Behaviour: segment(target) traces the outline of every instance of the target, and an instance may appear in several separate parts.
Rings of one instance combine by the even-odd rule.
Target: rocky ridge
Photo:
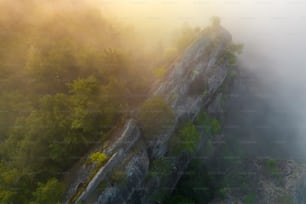
[[[156,194],[156,190],[163,187],[168,189],[169,194],[171,192],[182,175],[190,160],[190,154],[181,154],[171,159],[172,164],[169,182],[166,186],[161,186],[161,179],[157,176],[149,177],[149,169],[155,159],[161,158],[166,154],[168,147],[168,141],[171,137],[181,121],[188,119],[193,120],[201,110],[213,101],[218,90],[223,84],[227,76],[230,65],[225,55],[227,50],[231,44],[232,38],[228,31],[218,25],[214,25],[207,30],[187,48],[183,54],[170,68],[165,80],[153,89],[152,96],[160,96],[164,98],[167,103],[172,109],[175,115],[175,122],[172,127],[156,136],[154,140],[150,141],[146,144],[143,140],[136,121],[133,119],[128,119],[121,131],[119,139],[102,151],[111,156],[107,162],[93,177],[89,182],[86,182],[90,176],[89,173],[95,167],[83,165],[79,171],[67,194],[65,203],[149,203],[154,202],[153,195]]]

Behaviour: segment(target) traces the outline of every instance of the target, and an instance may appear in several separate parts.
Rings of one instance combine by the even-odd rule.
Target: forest
[[[65,1],[38,1],[18,1],[0,0],[0,164],[0,203],[40,203],[49,204],[60,203],[65,189],[64,176],[76,162],[97,143],[102,143],[108,140],[108,133],[116,124],[121,119],[125,117],[136,107],[143,103],[153,83],[163,79],[167,71],[167,67],[200,32],[201,28],[194,28],[185,24],[176,30],[170,41],[160,43],[163,39],[143,39],[135,27],[123,23],[105,14],[99,9],[86,3],[76,6]]]

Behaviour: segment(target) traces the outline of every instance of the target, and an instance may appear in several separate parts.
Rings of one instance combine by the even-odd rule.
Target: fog
[[[303,37],[306,32],[306,25],[302,25],[306,18],[305,10],[306,8],[306,3],[302,1],[258,1],[246,0],[242,1],[210,0],[200,0],[196,1],[180,0],[165,1],[165,0],[156,1],[148,0],[137,1],[127,0],[101,1],[96,0],[102,4],[103,11],[111,11],[118,19],[140,25],[144,26],[148,29],[160,28],[160,34],[165,25],[171,29],[184,23],[188,23],[192,25],[204,27],[209,23],[210,17],[215,15],[221,17],[223,26],[232,33],[234,40],[245,45],[244,53],[241,57],[241,61],[248,61],[248,65],[252,59],[258,62],[257,57],[261,58],[260,63],[272,63],[267,69],[271,69],[282,77],[295,77],[294,81],[301,80],[306,76],[302,66],[306,60],[303,57],[303,50],[306,46],[303,42]],[[297,74],[293,70],[300,71]]]
[[[152,43],[144,46],[157,46],[153,43],[172,38],[175,29],[185,23],[195,26],[204,27],[208,25],[211,16],[219,16],[222,20],[222,25],[231,32],[235,42],[244,43],[244,50],[239,59],[240,69],[248,71],[256,83],[249,85],[253,95],[263,98],[262,105],[253,110],[259,99],[252,96],[245,96],[244,92],[240,92],[240,99],[236,101],[236,105],[228,107],[233,110],[233,119],[230,115],[227,121],[234,122],[235,110],[239,104],[250,111],[260,112],[265,111],[265,115],[248,115],[252,126],[268,126],[272,122],[275,131],[271,133],[267,131],[258,136],[257,140],[264,141],[267,136],[273,134],[271,141],[277,139],[288,144],[286,150],[288,156],[294,159],[306,160],[304,148],[306,144],[305,126],[306,122],[306,113],[305,109],[306,99],[304,88],[306,84],[306,78],[304,50],[306,50],[306,41],[304,37],[306,33],[306,12],[306,1],[273,1],[264,0],[260,1],[246,0],[241,1],[233,0],[105,0],[51,1],[44,0],[42,4],[37,4],[38,0],[31,0],[37,8],[35,12],[48,17],[48,12],[52,12],[54,7],[66,9],[70,7],[82,9],[83,5],[90,3],[96,8],[100,8],[102,16],[110,16],[117,21],[132,25],[134,29],[140,32],[142,38]],[[12,6],[17,13],[30,8],[32,4],[28,4],[27,8],[23,2],[22,7],[15,3],[5,0],[0,0]],[[251,135],[253,130],[241,127],[240,134]],[[263,147],[268,150],[272,149],[268,146]],[[40,18],[32,21],[39,21],[44,18]],[[261,121],[257,124],[251,121]],[[289,127],[283,132],[283,127]],[[237,120],[238,125],[243,121]],[[282,116],[275,114],[280,112]]]
[[[64,183],[71,179],[77,181],[76,192],[71,201],[81,194],[90,180],[86,176],[80,180],[74,173],[84,159],[93,160],[85,152],[91,153],[91,149],[95,151],[116,140],[117,131],[112,128],[119,128],[126,117],[141,115],[134,111],[143,103],[153,85],[167,77],[167,69],[199,33],[210,24],[211,17],[218,15],[221,19],[221,25],[231,33],[234,43],[243,43],[244,49],[237,61],[238,73],[231,86],[222,90],[222,97],[215,97],[224,107],[224,113],[213,115],[223,126],[221,134],[207,139],[207,145],[198,152],[200,159],[190,166],[194,172],[198,171],[203,179],[198,180],[209,187],[209,195],[197,188],[198,195],[205,198],[224,193],[225,188],[219,189],[217,185],[210,185],[211,181],[210,171],[218,172],[229,169],[231,165],[241,165],[242,159],[267,158],[293,160],[306,164],[306,97],[305,90],[306,84],[305,57],[306,43],[304,39],[306,32],[306,1],[239,0],[19,0],[0,0],[0,194],[0,203],[41,203],[41,192],[47,191],[45,200],[56,203],[64,192]],[[104,162],[113,162],[102,151],[98,154],[104,157],[103,161],[92,161],[94,168],[86,164],[86,168],[90,168],[90,175]],[[117,178],[117,174],[114,170],[106,181],[113,186],[113,175]],[[211,129],[219,129],[217,121],[210,120]],[[151,105],[164,108],[162,101],[153,101]],[[188,172],[187,181],[191,187],[197,176],[188,181]],[[195,134],[193,126],[189,130],[189,122],[185,129]],[[188,189],[182,178],[182,188]],[[161,167],[166,169],[170,168],[162,162]],[[217,183],[223,178],[216,174]],[[114,183],[121,186],[121,178]],[[101,184],[99,191],[107,187]],[[83,177],[83,167],[79,175]],[[155,170],[151,163],[150,170]],[[164,176],[157,176],[162,181]]]
[[[257,136],[258,143],[264,146],[266,154],[281,158],[284,157],[305,162],[305,126],[306,122],[305,117],[305,107],[306,101],[304,88],[306,84],[306,73],[305,69],[306,59],[304,56],[306,46],[304,38],[306,29],[304,22],[305,18],[304,12],[306,7],[305,2],[299,1],[243,1],[234,3],[220,3],[218,8],[223,11],[220,15],[224,20],[224,24],[231,32],[236,40],[243,43],[245,46],[244,52],[241,56],[242,68],[251,70],[253,74],[257,76],[258,81],[256,94],[261,94],[266,97],[263,101],[265,105],[254,110],[258,112],[265,111],[265,114],[259,114],[258,124],[253,123],[254,127],[265,124],[267,128],[271,125],[272,131],[264,131]],[[253,117],[257,117],[255,113]],[[271,138],[270,143],[268,138]]]
[[[246,149],[253,149],[253,153],[257,156],[269,156],[293,159],[306,162],[306,152],[304,147],[306,143],[305,127],[306,121],[305,107],[306,101],[305,87],[306,83],[306,73],[305,69],[306,61],[305,53],[306,47],[306,41],[304,37],[306,33],[306,12],[306,1],[278,1],[266,0],[260,1],[246,0],[240,1],[214,0],[190,1],[186,0],[152,1],[146,0],[138,1],[119,0],[115,1],[102,1],[104,10],[111,11],[120,19],[128,22],[139,23],[156,33],[164,27],[174,27],[184,23],[203,27],[207,25],[211,16],[221,16],[223,26],[232,33],[234,41],[244,44],[244,50],[239,60],[241,69],[249,72],[254,83],[248,83],[249,89],[253,89],[250,95],[243,95],[247,92],[236,91],[241,94],[233,104],[228,107],[232,112],[227,119],[227,123],[241,126],[236,134],[243,134],[239,139],[254,139],[257,144]],[[241,107],[250,112],[255,111],[254,114],[244,115],[234,112]],[[252,127],[264,126],[268,128],[257,132]],[[243,126],[245,121],[248,121],[250,126]],[[231,137],[233,133],[229,132],[227,136]]]

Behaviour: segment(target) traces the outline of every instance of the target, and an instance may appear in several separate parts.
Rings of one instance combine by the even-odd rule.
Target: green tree
[[[109,85],[101,86],[97,80],[93,77],[87,77],[89,78],[76,80],[69,85],[72,101],[73,108],[72,117],[72,128],[81,131],[85,134],[91,134],[95,135],[99,134],[101,130],[106,130],[110,128],[114,124],[115,120],[120,114],[119,110],[117,110],[123,102],[118,99],[116,95],[120,95],[116,88],[110,88],[115,86]]]
[[[182,125],[182,127],[178,132],[176,135],[172,136],[172,137],[169,143],[169,150],[170,154],[174,153],[175,154],[185,150],[191,153],[194,153],[196,151],[197,145],[200,139],[200,136],[196,128],[193,123],[189,121]]]
[[[48,204],[60,204],[63,198],[65,188],[63,184],[58,181],[58,180],[54,178],[50,178],[46,183],[38,183],[38,187],[36,190],[33,194],[34,200],[31,204],[43,204],[41,203]]]
[[[171,173],[172,165],[171,160],[170,160],[167,158],[163,157],[158,159],[153,160],[151,164],[150,169],[149,175],[152,176],[156,176],[160,177],[164,179]]]
[[[58,165],[65,165],[69,157],[62,153],[71,150],[71,148],[64,148],[70,139],[68,138],[78,136],[69,131],[71,122],[70,119],[69,114],[71,110],[71,106],[69,98],[61,93],[54,96],[45,96],[41,98],[37,111],[33,111],[28,117],[21,118],[12,130],[10,138],[7,143],[15,144],[18,147],[12,156],[16,162],[16,165],[22,168],[28,169],[29,171],[48,172],[52,169],[50,164],[58,163]],[[79,136],[77,144],[83,141]]]
[[[42,186],[49,178],[58,177],[58,172],[66,171],[89,149],[91,144],[105,139],[106,132],[113,127],[116,120],[123,115],[124,111],[143,102],[147,95],[147,91],[153,79],[148,73],[152,62],[156,61],[156,57],[143,51],[143,44],[135,35],[124,30],[123,26],[103,17],[99,10],[84,3],[82,7],[64,6],[60,3],[54,6],[52,2],[38,2],[30,0],[26,3],[19,1],[12,3],[8,0],[0,0],[0,27],[5,28],[5,32],[0,33],[0,87],[2,91],[0,97],[0,203],[46,203],[35,198],[33,193],[40,181],[40,189],[36,192],[46,192]]]
[[[17,180],[19,176],[17,169],[9,169],[2,161],[0,164],[0,202],[3,203],[9,203],[18,201],[17,196],[18,192],[12,188],[17,182]]]
[[[204,130],[207,136],[211,137],[214,134],[220,133],[221,129],[221,126],[218,120],[214,118],[210,118],[208,114],[206,112],[202,112],[198,114],[195,120],[195,123],[196,125],[204,127]]]
[[[221,126],[218,120],[214,118],[212,119],[211,119],[210,123],[211,127],[211,131],[213,135],[214,134],[220,133],[221,129]]]
[[[76,62],[77,62],[76,58],[74,53],[76,52],[72,42],[70,42],[67,40],[58,40],[56,41],[50,41],[45,45],[41,45],[41,47],[34,47],[30,48],[29,53],[28,59],[26,65],[28,75],[32,80],[35,84],[34,88],[36,89],[35,91],[42,93],[49,93],[53,94],[59,92],[63,92],[67,91],[66,87],[66,83],[71,82],[79,76],[80,68]]]
[[[7,139],[10,127],[14,125],[15,121],[18,117],[27,115],[29,113],[28,112],[32,111],[32,106],[31,102],[28,97],[21,93],[16,91],[11,91],[7,92],[4,92],[0,94],[0,143]]]
[[[191,200],[195,203],[208,203],[215,197],[216,187],[216,181],[212,174],[209,171],[205,166],[204,162],[203,164],[203,159],[196,159],[196,158],[191,161],[187,170],[188,174],[183,175],[183,176],[178,184],[174,193],[170,198],[174,199],[177,195],[180,196],[185,196],[183,197],[188,198]]]
[[[33,175],[29,174],[24,174],[24,172],[20,169],[18,169],[12,166],[12,164],[6,163],[4,161],[0,161],[0,203],[6,204],[15,203],[27,203],[31,197],[31,191],[35,189],[35,185],[31,185],[31,181],[33,181]]]

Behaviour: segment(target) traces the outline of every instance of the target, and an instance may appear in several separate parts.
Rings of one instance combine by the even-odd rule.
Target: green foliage
[[[207,113],[205,112],[201,112],[196,116],[195,121],[195,123],[198,125],[205,125],[209,124],[209,117]]]
[[[73,120],[71,126],[72,129],[81,131],[85,134],[89,134],[98,133],[97,127],[102,126],[107,127],[101,129],[107,129],[111,127],[114,122],[115,118],[119,115],[118,112],[113,109],[115,104],[111,104],[108,98],[105,98],[104,95],[107,91],[99,86],[98,82],[93,76],[88,78],[75,80],[73,83],[69,84],[71,96],[71,100],[73,105],[73,110],[72,114]]]
[[[9,92],[5,92],[3,91],[0,95],[0,143],[2,143],[8,137],[10,126],[11,128],[14,124],[17,117],[19,117],[24,116],[28,114],[28,112],[32,110],[31,103],[28,98],[23,95],[23,94],[16,91]]]
[[[104,153],[98,152],[94,152],[96,153],[92,153],[89,159],[90,159],[90,162],[93,163],[103,164],[107,161],[109,157]]]
[[[20,176],[20,171],[19,173],[17,169],[11,169],[2,162],[0,164],[0,182],[1,180],[0,187],[0,203],[6,203],[19,202],[17,201],[21,198],[18,197],[18,189],[12,189],[11,187],[16,185]]]
[[[231,44],[224,50],[223,55],[219,56],[218,63],[223,63],[227,62],[230,65],[235,65],[237,62],[237,55],[241,54],[243,49],[243,45],[241,44]]]
[[[15,164],[19,167],[33,170],[37,169],[39,173],[50,173],[56,169],[65,169],[77,159],[69,155],[77,157],[82,155],[90,145],[90,140],[97,140],[101,131],[109,129],[117,116],[115,112],[108,111],[114,104],[107,105],[107,101],[102,96],[97,82],[95,78],[89,77],[90,78],[77,80],[69,84],[70,94],[56,94],[52,96],[48,95],[42,97],[38,104],[37,111],[31,113],[29,116],[19,119],[10,133],[10,136],[3,145],[6,147],[6,154],[14,159]],[[15,152],[11,152],[8,148],[14,146],[18,146]]]
[[[225,198],[228,193],[228,189],[226,188],[220,188],[217,193],[218,193],[218,196],[222,197],[220,198]]]
[[[52,93],[61,92],[65,91],[66,87],[65,83],[70,83],[73,79],[78,77],[79,69],[76,63],[76,56],[73,56],[74,48],[72,42],[64,40],[60,41],[53,41],[48,43],[48,45],[43,45],[42,47],[36,48],[32,47],[29,51],[28,60],[27,58],[26,68],[28,76],[38,84],[36,91],[43,93]]]
[[[193,201],[193,200],[182,195],[175,195],[167,198],[166,199],[164,202],[166,204],[193,204],[197,203]]]
[[[151,163],[149,175],[153,177],[154,176],[162,177],[164,178],[170,174],[171,172],[172,167],[171,160],[168,159],[164,157],[161,157],[163,158],[153,160],[153,162]]]
[[[231,52],[237,54],[241,54],[243,50],[244,45],[242,44],[231,44],[228,48]]]
[[[5,32],[0,33],[0,87],[2,91],[0,97],[0,203],[42,203],[46,203],[38,197],[51,191],[52,185],[56,186],[52,178],[62,179],[60,172],[65,172],[88,151],[93,143],[97,144],[108,139],[104,132],[108,132],[114,125],[117,119],[124,116],[124,112],[143,102],[147,94],[151,79],[147,66],[156,60],[154,56],[143,53],[143,43],[137,44],[133,33],[120,24],[102,16],[100,11],[83,2],[81,7],[72,5],[67,7],[65,2],[27,2],[19,1],[12,4],[9,0],[0,1],[0,27],[5,28]],[[60,200],[49,199],[52,204]],[[45,183],[50,178],[50,182]]]
[[[144,102],[142,106],[140,108],[138,116],[138,121],[144,133],[144,136],[148,139],[154,139],[154,136],[158,134],[171,128],[174,122],[174,114],[171,108],[164,101],[161,97],[154,97]]]
[[[221,129],[221,126],[217,119],[213,118],[211,120],[206,112],[202,112],[197,115],[194,124],[190,121],[189,121],[184,124],[182,124],[176,135],[172,137],[171,138],[169,142],[169,153],[172,154],[176,154],[184,150],[185,150],[193,154],[196,150],[197,145],[200,139],[200,136],[196,127],[197,126],[200,128],[204,127],[205,134],[209,137],[213,136],[212,135],[220,133]]]
[[[277,161],[273,159],[269,159],[265,160],[265,165],[268,167],[275,167],[277,163]]]
[[[277,161],[272,159],[268,159],[267,161],[266,159],[264,165],[267,170],[272,174],[274,175],[278,175],[280,174],[280,170],[278,166],[277,165]]]
[[[79,134],[70,131],[70,121],[69,114],[70,106],[69,99],[65,96],[61,94],[53,96],[46,96],[42,98],[39,104],[39,111],[31,113],[28,117],[21,119],[11,133],[10,138],[6,141],[6,145],[15,145],[19,147],[13,155],[16,160],[16,165],[23,168],[30,168],[31,170],[48,171],[45,165],[49,162],[50,159],[60,163],[65,164],[67,158],[66,153],[70,150],[63,147],[66,145],[72,145],[73,141],[75,146],[76,145],[82,142]],[[71,151],[72,146],[70,146]]]
[[[214,134],[220,133],[221,129],[221,126],[218,120],[214,118],[212,119],[211,119],[210,123],[211,127],[211,131],[213,135]]]
[[[169,181],[168,177],[170,174],[172,170],[172,164],[171,160],[165,157],[161,157],[163,158],[156,159],[151,162],[150,167],[148,174],[148,176],[149,178],[154,177],[159,177],[161,184],[161,186],[165,186]],[[168,192],[168,189],[161,189],[154,193],[152,197],[153,201],[156,201],[160,202],[164,200]]]
[[[59,204],[61,203],[65,188],[63,184],[58,181],[58,180],[54,178],[50,178],[46,183],[38,183],[38,187],[36,190],[33,194],[34,200],[31,204],[38,204],[42,203],[49,204]]]
[[[172,137],[169,143],[169,150],[170,154],[176,154],[180,152],[185,150],[186,151],[193,153],[196,151],[197,145],[200,139],[200,136],[196,128],[193,123],[189,121],[182,125],[182,127],[178,132],[177,134]]]
[[[246,204],[251,204],[256,203],[256,195],[254,193],[250,193],[246,195],[246,197],[245,195],[243,199]]]
[[[208,114],[206,112],[202,112],[198,114],[195,120],[195,124],[199,126],[204,127],[205,134],[210,137],[215,134],[217,134],[221,132],[221,126],[218,120],[214,118],[209,118]]]
[[[208,203],[214,198],[216,190],[216,182],[213,177],[213,176],[205,166],[205,165],[202,159],[195,159],[190,162],[188,169],[185,171],[189,173],[187,173],[183,175],[181,179],[177,185],[176,190],[170,198],[174,198],[177,196],[181,197],[182,196],[189,199],[188,200],[194,201],[190,203]]]
[[[200,136],[195,127],[190,121],[183,126],[183,128],[179,133],[179,137],[183,143],[184,148],[191,152],[193,152],[195,151],[200,138]]]

